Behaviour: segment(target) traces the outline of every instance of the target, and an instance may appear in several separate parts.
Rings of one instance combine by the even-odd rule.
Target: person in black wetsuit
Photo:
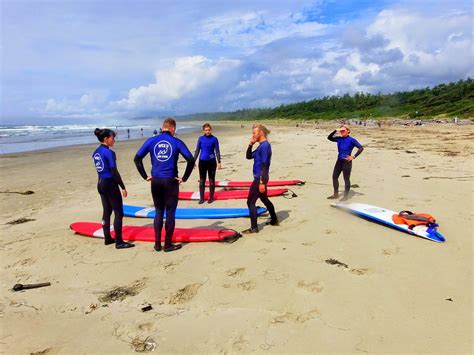
[[[204,133],[198,140],[194,157],[195,161],[200,157],[198,165],[200,178],[199,183],[200,199],[199,204],[205,203],[204,202],[206,174],[209,176],[210,193],[208,203],[212,203],[214,201],[215,179],[216,168],[220,170],[221,168],[221,163],[219,145],[218,139],[212,133],[212,128],[209,123],[205,123],[202,127]]]
[[[172,244],[172,238],[175,227],[175,214],[178,203],[179,195],[179,183],[187,181],[194,167],[194,158],[184,142],[174,136],[176,132],[176,124],[175,120],[171,118],[166,118],[163,123],[161,133],[148,139],[137,152],[134,161],[141,176],[146,180],[151,182],[151,191],[155,207],[154,232],[155,230],[155,244],[154,248],[157,252],[162,250],[161,243],[161,236],[163,225],[164,212],[166,208],[165,236],[164,251],[167,252],[173,251],[181,248],[182,244]],[[187,163],[186,169],[182,178],[178,176],[178,159],[180,154],[186,159]],[[151,176],[148,176],[144,168],[142,159],[148,154],[150,154],[152,167]]]
[[[340,201],[345,201],[349,199],[350,183],[350,177],[352,166],[352,161],[361,154],[364,149],[360,143],[354,138],[349,136],[350,131],[349,126],[343,125],[337,130],[332,131],[327,138],[331,141],[337,143],[338,151],[338,156],[334,168],[332,178],[334,191],[333,195],[329,196],[328,199],[335,199],[339,198],[339,183],[338,179],[342,171],[345,184],[344,196]],[[351,155],[354,147],[357,147],[358,149],[354,156]],[[340,133],[340,137],[334,137],[337,131]]]
[[[270,132],[266,127],[260,124],[256,124],[253,128],[253,133],[246,152],[246,159],[254,159],[253,170],[254,179],[250,188],[247,202],[251,223],[251,228],[245,230],[241,233],[247,234],[252,233],[258,233],[256,200],[259,198],[263,202],[270,214],[271,219],[266,223],[275,226],[279,225],[278,219],[275,210],[274,206],[267,196],[267,186],[269,179],[269,171],[272,154],[271,146],[267,139]],[[258,142],[259,145],[255,151],[252,151],[253,145]]]
[[[115,245],[117,249],[122,249],[134,247],[134,244],[123,241],[122,236],[123,207],[122,196],[127,197],[127,191],[119,173],[117,169],[116,156],[114,152],[109,148],[115,144],[115,131],[108,129],[102,129],[96,128],[94,132],[101,144],[94,152],[92,156],[95,167],[98,174],[98,183],[97,188],[100,195],[103,208],[103,212],[102,221],[105,245],[113,244],[114,242],[110,232],[110,218],[113,210],[114,217]],[[122,190],[122,195],[120,194],[119,185]]]

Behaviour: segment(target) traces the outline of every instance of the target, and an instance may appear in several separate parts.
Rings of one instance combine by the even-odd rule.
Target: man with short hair
[[[176,123],[174,119],[170,118],[166,118],[163,123],[160,135],[149,138],[137,152],[134,161],[138,171],[144,179],[151,182],[151,191],[155,208],[154,228],[155,232],[155,244],[154,248],[157,252],[162,250],[161,243],[161,234],[163,226],[164,212],[166,208],[165,236],[164,251],[168,252],[180,249],[182,244],[172,244],[172,238],[175,227],[175,214],[178,203],[179,195],[179,183],[187,181],[194,167],[194,158],[184,142],[174,136],[176,132]],[[187,163],[185,172],[182,178],[178,176],[178,171],[177,164],[180,153],[186,159]],[[147,175],[143,165],[143,158],[150,153],[152,167],[151,176]]]

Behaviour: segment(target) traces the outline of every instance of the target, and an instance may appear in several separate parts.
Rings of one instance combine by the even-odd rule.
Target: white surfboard
[[[426,226],[416,226],[410,230],[408,225],[402,224],[395,224],[392,219],[393,215],[399,213],[394,211],[371,205],[359,203],[333,203],[331,206],[341,209],[356,215],[398,230],[427,239],[437,242],[444,242],[446,241],[445,237],[434,228],[430,228]]]

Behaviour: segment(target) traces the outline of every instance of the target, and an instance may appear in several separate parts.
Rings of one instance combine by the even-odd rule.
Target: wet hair
[[[175,128],[176,128],[176,122],[173,118],[169,117],[163,121],[162,128],[166,130],[172,127]]]
[[[115,137],[116,135],[115,131],[106,128],[104,129],[95,128],[94,133],[97,137],[99,141],[100,142],[104,142],[104,139],[109,137],[111,136]]]
[[[270,130],[267,128],[262,124],[255,124],[254,123],[253,128],[258,128],[262,133],[263,131],[264,136],[266,137],[270,134]]]
[[[212,128],[211,124],[207,123],[205,123],[204,125],[203,123],[202,130],[203,130],[208,127],[212,130]]]

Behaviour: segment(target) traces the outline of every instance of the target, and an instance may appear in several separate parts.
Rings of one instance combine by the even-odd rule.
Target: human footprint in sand
[[[334,191],[333,195],[329,196],[328,199],[335,199],[339,198],[339,177],[342,171],[345,184],[344,196],[340,201],[345,201],[349,199],[350,183],[350,176],[352,168],[352,161],[360,155],[364,149],[360,143],[353,137],[349,136],[350,132],[349,126],[341,125],[340,128],[331,132],[327,138],[331,141],[337,143],[338,151],[338,156],[334,168],[332,178]],[[351,155],[355,146],[358,150],[354,156]],[[333,136],[339,131],[340,136],[338,138]]]
[[[113,130],[96,128],[94,132],[101,144],[94,152],[92,156],[96,170],[98,174],[98,184],[97,188],[100,195],[103,208],[102,226],[104,235],[105,245],[113,244],[114,240],[111,236],[110,229],[110,218],[113,210],[114,216],[115,245],[117,249],[124,249],[134,247],[134,244],[123,241],[122,237],[123,207],[122,195],[127,198],[127,191],[117,168],[115,152],[110,149],[114,145],[116,135]],[[123,190],[121,195],[119,187]]]
[[[251,228],[245,230],[241,233],[247,234],[252,233],[258,233],[257,216],[256,202],[259,198],[264,204],[270,214],[271,218],[267,224],[275,226],[279,224],[274,206],[267,196],[267,186],[269,179],[269,171],[272,154],[271,146],[267,139],[270,132],[266,127],[261,124],[257,124],[253,126],[253,132],[246,153],[246,159],[254,159],[253,170],[254,179],[250,188],[247,202],[251,223]],[[253,145],[258,142],[260,144],[255,151],[252,151]]]

